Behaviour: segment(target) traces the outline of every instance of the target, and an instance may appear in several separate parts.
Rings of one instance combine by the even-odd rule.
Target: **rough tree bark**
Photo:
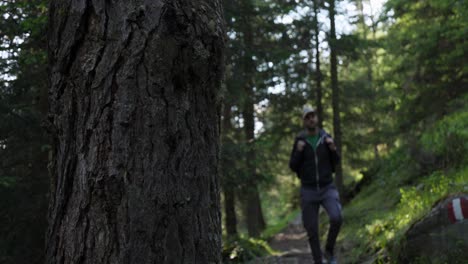
[[[49,60],[50,68],[49,115],[56,152],[50,166],[52,173],[47,240],[46,263],[220,263],[221,227],[218,176],[220,112],[220,85],[223,74],[224,30],[221,1],[195,0],[190,1],[140,0],[129,1],[79,0],[67,1],[55,0],[50,3]]]
[[[333,118],[334,138],[338,150],[342,151],[341,131],[340,110],[340,95],[338,83],[337,61],[336,38],[335,16],[336,12],[335,7],[335,0],[330,0],[329,3],[330,34],[330,57],[331,75],[332,97]],[[343,190],[343,177],[342,164],[340,161],[336,166],[336,177],[335,181],[338,189],[342,194]]]

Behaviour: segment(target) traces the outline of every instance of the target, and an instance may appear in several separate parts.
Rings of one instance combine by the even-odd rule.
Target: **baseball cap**
[[[311,106],[307,105],[308,106],[304,106],[303,111],[303,116],[302,114],[303,119],[310,113],[315,113],[315,109]]]

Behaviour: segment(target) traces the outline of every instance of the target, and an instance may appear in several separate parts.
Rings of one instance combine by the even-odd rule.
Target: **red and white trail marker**
[[[468,219],[468,199],[461,197],[459,198],[454,199],[447,205],[448,209],[448,216],[451,222],[454,223],[462,221],[466,219]]]

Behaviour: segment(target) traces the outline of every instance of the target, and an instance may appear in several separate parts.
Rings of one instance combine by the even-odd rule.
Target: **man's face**
[[[304,124],[306,128],[310,129],[314,129],[318,124],[318,118],[315,112],[310,112],[312,113],[308,113],[304,118]]]

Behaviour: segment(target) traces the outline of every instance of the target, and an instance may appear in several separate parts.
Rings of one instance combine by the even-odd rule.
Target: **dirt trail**
[[[274,236],[274,238],[270,241],[270,245],[273,249],[277,251],[282,252],[276,263],[287,263],[308,264],[313,263],[313,261],[307,239],[307,234],[302,224],[301,215],[298,215],[288,226],[288,227],[281,232]]]
[[[272,256],[252,261],[248,263],[279,264],[314,264],[313,260],[307,239],[307,235],[302,223],[301,215],[298,215],[284,230],[274,236],[272,240],[269,243],[272,248],[276,251],[281,252],[279,256]],[[343,263],[340,258],[340,254],[337,253],[338,260],[340,264]],[[339,249],[340,245],[337,245],[337,249]]]

